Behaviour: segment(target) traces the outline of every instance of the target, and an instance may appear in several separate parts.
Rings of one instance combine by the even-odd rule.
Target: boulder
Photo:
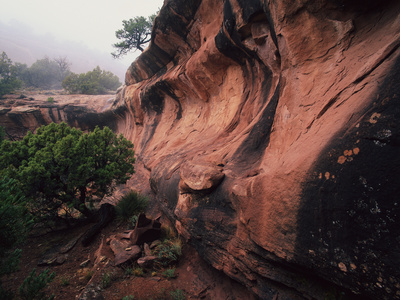
[[[160,237],[161,231],[161,223],[159,222],[159,218],[155,219],[151,219],[147,218],[145,214],[141,213],[138,218],[137,222],[134,229],[131,233],[129,238],[132,245],[142,245],[145,243],[150,243],[156,240]]]
[[[139,216],[134,230],[128,231],[112,236],[106,240],[107,242],[114,253],[115,257],[115,265],[120,265],[128,261],[135,260],[141,256],[142,252],[140,245],[143,245],[144,253],[144,257],[151,257],[151,251],[148,243],[151,243],[155,241],[160,237],[161,223],[159,222],[159,218],[155,219],[148,219],[143,212]],[[142,263],[146,264],[147,259]]]
[[[140,247],[136,245],[132,245],[129,240],[123,239],[121,239],[116,236],[110,240],[110,247],[112,250],[115,256],[114,265],[118,266],[127,262],[130,261],[136,260],[137,258],[141,256],[142,251]]]
[[[152,254],[150,247],[147,243],[144,243],[143,246],[144,256],[151,256]]]
[[[180,168],[180,177],[181,179],[179,185],[181,193],[191,193],[202,192],[207,193],[211,191],[217,187],[222,181],[225,175],[222,171],[224,169],[220,166],[211,164],[212,163],[205,163],[185,162]]]
[[[137,260],[137,264],[142,268],[150,268],[154,265],[153,264],[157,259],[157,257],[155,256],[145,256],[143,257],[142,257]]]

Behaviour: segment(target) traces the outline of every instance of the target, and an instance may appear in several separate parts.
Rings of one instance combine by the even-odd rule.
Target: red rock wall
[[[245,285],[263,299],[283,299],[339,297],[341,292],[364,299],[399,299],[400,295],[399,175],[400,5],[399,1],[315,1],[174,0],[166,1],[155,23],[151,45],[129,68],[126,75],[126,86],[118,95],[119,103],[113,107],[126,107],[126,116],[119,122],[119,130],[134,142],[138,156],[136,182],[140,182],[139,189],[146,190],[148,182],[163,211],[175,221],[178,229],[209,263]]]
[[[104,102],[95,110],[71,106],[36,106],[27,114],[20,109],[0,108],[0,123],[23,131],[60,118],[76,126],[90,128],[97,124],[109,125],[133,141],[137,155],[136,172],[130,183],[133,187],[153,194],[157,204],[176,225],[178,230],[210,264],[245,285],[262,299],[326,299],[346,296],[363,299],[400,299],[400,229],[399,225],[400,163],[399,153],[400,85],[400,5],[398,1],[282,0],[166,0],[155,22],[151,45],[127,70],[125,86],[118,94],[112,107],[105,109],[111,102]],[[49,113],[57,110],[57,117]]]

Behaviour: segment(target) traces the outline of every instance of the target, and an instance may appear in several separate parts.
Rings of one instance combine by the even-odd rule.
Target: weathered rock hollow
[[[295,0],[291,1],[231,0],[166,0],[154,24],[151,44],[128,69],[124,88],[120,90],[113,105],[105,114],[113,127],[134,142],[137,158],[137,172],[130,184],[144,191],[151,190],[161,209],[175,224],[177,229],[210,264],[246,286],[262,299],[291,299],[340,297],[342,292],[351,297],[378,299],[400,299],[400,229],[399,225],[400,163],[399,155],[400,83],[400,3],[396,1]]]
[[[119,123],[119,130],[134,142],[139,160],[138,172],[147,177],[158,202],[168,216],[175,221],[178,229],[209,263],[245,285],[261,298],[271,299],[278,294],[283,298],[322,298],[340,294],[341,289],[363,298],[386,299],[399,298],[399,170],[399,83],[400,3],[393,1],[376,2],[345,1],[240,1],[193,0],[189,1],[166,1],[155,23],[151,45],[128,69],[125,88],[119,93],[115,108],[123,106],[127,112]]]

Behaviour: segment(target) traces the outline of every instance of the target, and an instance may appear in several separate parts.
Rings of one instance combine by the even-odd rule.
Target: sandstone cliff
[[[71,95],[49,92],[40,93],[36,92],[24,92],[24,95],[7,95],[4,99],[0,99],[0,126],[6,129],[6,135],[10,140],[21,139],[29,131],[33,132],[39,127],[54,122],[56,123],[65,122],[72,126],[78,127],[83,130],[94,129],[95,125],[102,126],[108,125],[111,129],[116,129],[116,124],[118,121],[118,110],[108,110],[115,99],[114,95]],[[48,101],[49,97],[53,100]]]
[[[134,142],[139,159],[138,168],[140,174],[148,177],[152,189],[165,213],[175,220],[178,229],[210,264],[241,282],[263,299],[271,299],[277,294],[282,298],[310,297],[323,298],[338,294],[342,287],[364,298],[387,299],[400,298],[399,173],[400,17],[400,3],[396,1],[313,1],[167,0],[155,22],[151,45],[128,69],[125,88],[120,92],[118,106],[126,108],[125,119],[118,123],[118,129]],[[336,289],[325,285],[336,284]]]
[[[399,123],[400,115],[400,3],[396,1],[361,1],[323,0],[319,1],[205,0],[166,0],[155,22],[150,46],[128,69],[124,86],[107,112],[106,122],[134,142],[137,159],[137,173],[130,184],[142,190],[151,190],[161,209],[175,223],[178,230],[210,264],[245,285],[262,299],[327,299],[346,295],[363,299],[400,299],[400,213],[399,209],[400,179]]]

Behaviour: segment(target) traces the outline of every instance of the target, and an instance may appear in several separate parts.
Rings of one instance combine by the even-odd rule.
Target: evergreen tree
[[[0,161],[0,173],[16,179],[21,183],[21,189],[27,197],[33,197],[32,210],[35,215],[54,220],[60,217],[61,210],[68,217],[73,209],[77,210],[87,217],[93,216],[89,204],[96,200],[100,200],[106,195],[110,194],[117,184],[125,183],[134,171],[134,157],[133,144],[121,135],[117,136],[107,126],[102,129],[96,127],[93,132],[85,133],[78,129],[69,127],[66,123],[57,124],[53,123],[49,125],[40,127],[35,134],[30,132],[20,141],[11,142],[5,141],[1,144]]]
[[[133,50],[137,49],[141,51],[144,50],[143,46],[148,43],[151,39],[151,33],[154,20],[157,15],[154,14],[147,18],[142,16],[127,20],[122,20],[123,28],[115,32],[116,37],[121,41],[112,45],[118,50],[114,53],[111,53],[114,58],[118,58],[124,55]]]
[[[6,53],[2,52],[0,56],[0,97],[13,91],[17,89],[21,86],[21,82],[17,79],[16,69],[12,62],[8,57]]]

